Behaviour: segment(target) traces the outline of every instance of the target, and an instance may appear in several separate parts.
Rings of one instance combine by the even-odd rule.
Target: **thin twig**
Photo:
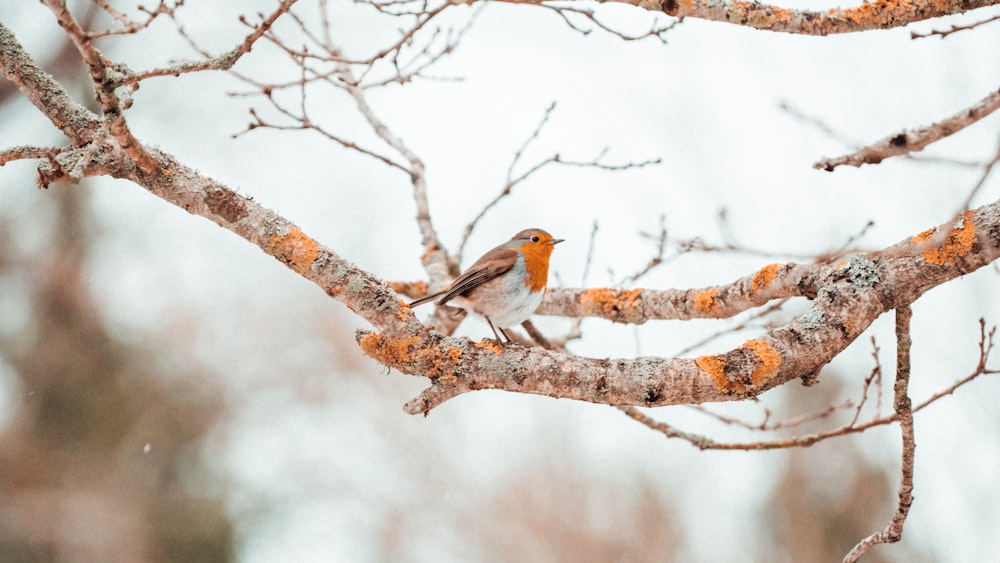
[[[502,199],[511,193],[514,186],[527,176],[523,174],[519,180],[513,180],[513,172],[527,148],[533,141],[537,139],[540,133],[549,120],[556,106],[556,102],[551,102],[545,110],[541,119],[532,132],[525,140],[515,153],[513,159],[508,167],[506,183],[500,193],[483,208],[465,227],[462,237],[455,254],[460,262],[466,245],[479,220]]]
[[[665,263],[665,257],[668,235],[665,216],[661,214],[659,221],[659,230],[656,235],[639,233],[646,238],[656,241],[657,251],[644,268],[633,274],[625,278],[619,282],[618,286],[626,286],[634,283],[657,267]]]
[[[634,407],[620,407],[621,410],[635,420],[669,438],[680,438],[702,450],[739,450],[746,451],[783,449],[797,447],[807,447],[830,438],[865,432],[871,428],[896,422],[901,419],[899,413],[895,412],[889,415],[873,418],[862,424],[851,424],[817,433],[767,441],[737,442],[719,442],[706,436],[679,430],[668,423],[655,420]],[[955,381],[947,387],[933,394],[923,401],[912,407],[911,412],[915,414],[972,381],[982,375],[1000,373],[1000,369],[989,368],[987,364],[994,345],[996,325],[987,332],[985,328],[985,320],[980,318],[979,358],[976,367],[969,375]]]
[[[722,208],[718,211],[717,222],[722,244],[716,245],[707,243],[700,238],[687,239],[678,241],[676,245],[681,252],[697,251],[702,252],[732,252],[768,258],[780,258],[817,263],[832,263],[848,255],[863,252],[869,251],[853,244],[864,237],[875,224],[871,219],[857,232],[848,237],[844,244],[836,248],[817,254],[810,254],[768,251],[751,247],[739,242],[739,237],[734,237],[731,233],[728,221],[728,212],[726,208]]]
[[[88,31],[87,35],[91,40],[109,36],[128,35],[136,33],[147,28],[161,15],[168,15],[172,18],[175,11],[184,4],[184,0],[178,0],[171,6],[161,0],[155,8],[150,9],[140,5],[137,9],[147,15],[144,21],[133,20],[125,14],[115,9],[105,0],[92,0],[94,4],[100,8],[122,27],[118,29],[109,29],[98,32]]]
[[[764,419],[759,423],[751,423],[743,420],[713,412],[703,405],[687,405],[692,409],[711,417],[727,425],[736,426],[753,431],[772,431],[799,426],[806,423],[826,418],[838,411],[855,406],[851,400],[846,400],[838,404],[832,404],[816,411],[807,413],[786,419],[772,422],[771,418],[772,412],[768,409],[764,409]]]
[[[865,378],[863,385],[862,396],[856,407],[854,415],[848,426],[852,426],[857,423],[863,408],[867,402],[869,390],[873,384],[877,390],[877,399],[875,413],[879,413],[881,408],[882,395],[881,380],[882,370],[879,355],[880,350],[877,344],[874,336],[871,336],[871,343],[873,348],[872,355],[874,362],[874,366],[869,376]]]
[[[696,342],[691,344],[680,350],[674,355],[679,356],[683,356],[712,342],[719,338],[728,334],[733,334],[751,328],[767,326],[769,324],[763,320],[773,313],[781,310],[784,304],[788,302],[789,298],[784,298],[776,301],[750,315],[743,322],[725,329],[716,332]]]
[[[946,37],[956,32],[970,30],[995,21],[1000,21],[1000,14],[987,19],[967,25],[951,25],[949,30],[940,31],[938,30],[931,30],[930,32],[922,33],[914,31],[911,31],[911,39],[916,39],[925,38],[933,36],[938,36],[942,38]]]
[[[896,309],[897,366],[894,388],[894,410],[900,425],[902,440],[902,473],[898,495],[899,499],[896,512],[884,530],[874,533],[857,544],[844,558],[844,563],[854,563],[877,544],[898,542],[902,537],[903,528],[910,508],[913,502],[913,470],[915,451],[915,442],[912,405],[908,392],[908,387],[910,372],[910,321],[913,313],[908,305]]]
[[[982,187],[998,162],[1000,162],[1000,143],[998,143],[997,151],[992,160],[985,165],[982,173],[977,182],[967,195],[960,209],[956,212],[955,217],[956,220],[966,211],[970,208],[972,200]]]
[[[922,150],[930,144],[952,135],[985,117],[1000,108],[1000,88],[970,107],[962,110],[947,118],[931,125],[902,131],[888,136],[874,143],[849,154],[816,162],[813,167],[820,170],[833,171],[836,167],[844,165],[859,166],[866,164],[876,164],[887,158],[905,155]]]
[[[649,38],[657,38],[663,45],[667,43],[666,34],[683,22],[683,18],[678,18],[667,24],[661,25],[658,19],[654,18],[649,30],[643,33],[632,35],[616,29],[604,23],[597,17],[592,8],[583,8],[578,6],[544,2],[539,2],[537,6],[548,9],[556,13],[571,29],[584,35],[589,35],[596,27],[625,41],[637,41]],[[577,15],[590,21],[592,27],[588,28],[577,24],[574,19]]]
[[[533,131],[516,152],[508,168],[506,181],[499,194],[486,204],[474,218],[467,224],[455,255],[460,260],[463,254],[465,246],[478,223],[490,210],[511,193],[514,187],[523,182],[541,170],[553,164],[557,165],[592,168],[610,171],[623,171],[636,168],[641,168],[662,163],[662,159],[658,158],[639,161],[631,161],[619,164],[609,164],[601,161],[608,152],[607,148],[602,149],[596,157],[590,160],[570,160],[556,153],[538,162],[519,175],[514,176],[514,171],[530,144],[538,138],[542,130],[549,120],[556,106],[555,101],[546,108],[542,118]]]
[[[243,16],[240,21],[251,27],[251,31],[238,46],[229,51],[202,61],[190,61],[178,63],[167,67],[161,67],[139,72],[122,74],[114,83],[115,87],[135,84],[149,78],[164,76],[177,76],[187,73],[209,70],[230,70],[242,56],[249,53],[254,44],[269,31],[277,19],[288,12],[298,0],[282,0],[278,8],[258,24],[254,25],[249,24]],[[168,15],[173,18],[173,12],[169,11]],[[190,40],[182,31],[182,35]],[[201,50],[202,54],[207,56],[205,52]]]

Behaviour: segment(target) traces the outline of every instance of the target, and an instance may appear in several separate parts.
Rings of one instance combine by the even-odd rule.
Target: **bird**
[[[501,334],[511,343],[510,337],[503,328],[519,325],[529,318],[541,303],[547,284],[550,258],[556,244],[563,242],[542,229],[531,228],[520,231],[508,241],[488,251],[450,284],[440,291],[415,300],[409,304],[414,307],[433,301],[438,305],[450,304],[477,314],[485,318],[498,342],[502,343]]]

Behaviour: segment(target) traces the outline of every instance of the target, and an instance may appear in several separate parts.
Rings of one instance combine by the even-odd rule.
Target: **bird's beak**
[[[552,240],[548,242],[552,245],[558,244],[559,243],[564,242],[565,239],[552,239]]]

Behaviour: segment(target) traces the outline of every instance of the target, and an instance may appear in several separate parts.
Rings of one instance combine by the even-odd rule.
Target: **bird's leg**
[[[504,332],[502,326],[499,330],[500,332],[498,333],[497,329],[492,322],[488,317],[484,317],[493,331],[496,338],[499,343],[503,343],[504,341],[500,336],[502,333],[508,343],[511,342],[510,337]]]

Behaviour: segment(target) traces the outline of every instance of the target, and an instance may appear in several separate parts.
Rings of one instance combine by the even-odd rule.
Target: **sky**
[[[837,248],[873,220],[859,246],[880,249],[949,219],[982,173],[978,168],[947,162],[893,158],[879,165],[819,172],[811,164],[899,131],[948,117],[995,90],[1000,51],[994,27],[914,41],[909,34],[985,18],[996,9],[890,30],[831,37],[799,37],[689,19],[659,40],[626,41],[598,29],[584,36],[547,9],[499,3],[449,8],[439,26],[474,20],[456,50],[427,71],[433,78],[372,91],[371,108],[426,163],[430,208],[441,240],[453,250],[470,219],[502,189],[512,158],[554,102],[549,121],[525,153],[520,170],[549,156],[620,163],[660,159],[662,164],[621,172],[550,166],[516,187],[476,226],[463,265],[523,228],[541,227],[566,240],[552,256],[553,283],[570,287],[611,285],[646,265],[656,247],[639,233],[657,231],[662,217],[671,240],[668,263],[640,280],[644,288],[687,288],[726,283],[766,265]],[[422,388],[422,381],[386,370],[359,354],[352,333],[365,324],[318,290],[240,239],[125,182],[97,178],[86,183],[101,230],[89,268],[91,287],[111,330],[124,339],[169,339],[179,361],[213,365],[231,405],[231,420],[205,445],[207,462],[244,492],[232,495],[232,511],[242,516],[240,561],[392,560],[373,533],[393,503],[444,521],[403,559],[464,560],[468,552],[446,552],[447,516],[476,509],[464,496],[516,476],[522,467],[561,453],[578,462],[564,469],[598,482],[632,470],[651,476],[676,507],[687,537],[686,560],[728,561],[755,550],[753,530],[778,478],[779,454],[704,452],[654,434],[605,406],[493,392],[474,393],[446,403],[425,419],[404,414],[400,406]],[[127,117],[135,135],[281,214],[339,254],[387,281],[425,279],[411,186],[406,175],[306,131],[257,130],[244,134],[252,109],[279,120],[259,96],[233,96],[252,89],[224,72],[149,79],[136,93]],[[916,500],[903,542],[939,561],[971,561],[999,551],[996,468],[1000,466],[996,380],[985,378],[917,416]],[[996,270],[986,268],[927,293],[914,305],[912,397],[919,400],[969,372],[975,366],[979,316],[1000,323]],[[633,328],[589,318],[571,352],[593,357],[669,356],[745,317],[732,320],[664,321]],[[230,49],[246,33],[235,17],[271,9],[275,2],[192,3],[177,13],[188,34],[210,53]],[[883,366],[893,365],[892,318],[886,315],[822,373],[820,383],[853,398],[872,367],[870,337],[878,339]],[[137,70],[197,56],[165,20],[141,35],[107,43],[105,53]],[[333,2],[333,35],[349,54],[367,52],[394,35],[395,26],[363,6]],[[326,128],[380,151],[386,151],[342,91],[317,89],[308,95],[309,114]],[[997,151],[1000,117],[993,115],[920,155],[963,162],[986,162]],[[2,19],[40,61],[60,29],[43,7],[35,4],[0,8]],[[62,142],[28,103],[3,108],[4,145]],[[47,195],[32,188],[32,165],[18,162],[0,170],[0,213],[18,213]],[[236,66],[237,72],[264,82],[297,76],[282,53],[262,42]],[[772,390],[759,404],[720,405],[715,410],[759,421],[765,407],[800,413],[809,389]],[[898,429],[845,438],[872,464],[898,468]],[[720,439],[747,436],[690,410],[669,407],[650,414]],[[723,242],[717,215],[725,208],[729,238],[768,253],[678,253],[673,242],[697,238],[715,244]],[[632,6],[601,5],[596,14],[624,30],[647,30],[651,14]],[[719,337],[696,353],[718,353],[739,345],[758,330]],[[838,449],[821,445],[810,450],[817,474],[837,464]],[[1000,184],[994,174],[972,205],[996,201]],[[458,334],[483,339],[490,329],[475,319],[464,322]],[[566,319],[535,318],[546,334],[568,329]],[[793,300],[776,318],[785,323],[808,305]],[[719,526],[736,531],[727,542],[716,540]],[[295,9],[315,24],[311,2]],[[825,123],[838,137],[784,108]],[[437,471],[407,461],[432,457]],[[13,319],[17,304],[0,301]],[[594,224],[599,226],[592,251],[588,242]],[[286,21],[275,32],[293,37]],[[878,548],[891,561],[896,547]]]

